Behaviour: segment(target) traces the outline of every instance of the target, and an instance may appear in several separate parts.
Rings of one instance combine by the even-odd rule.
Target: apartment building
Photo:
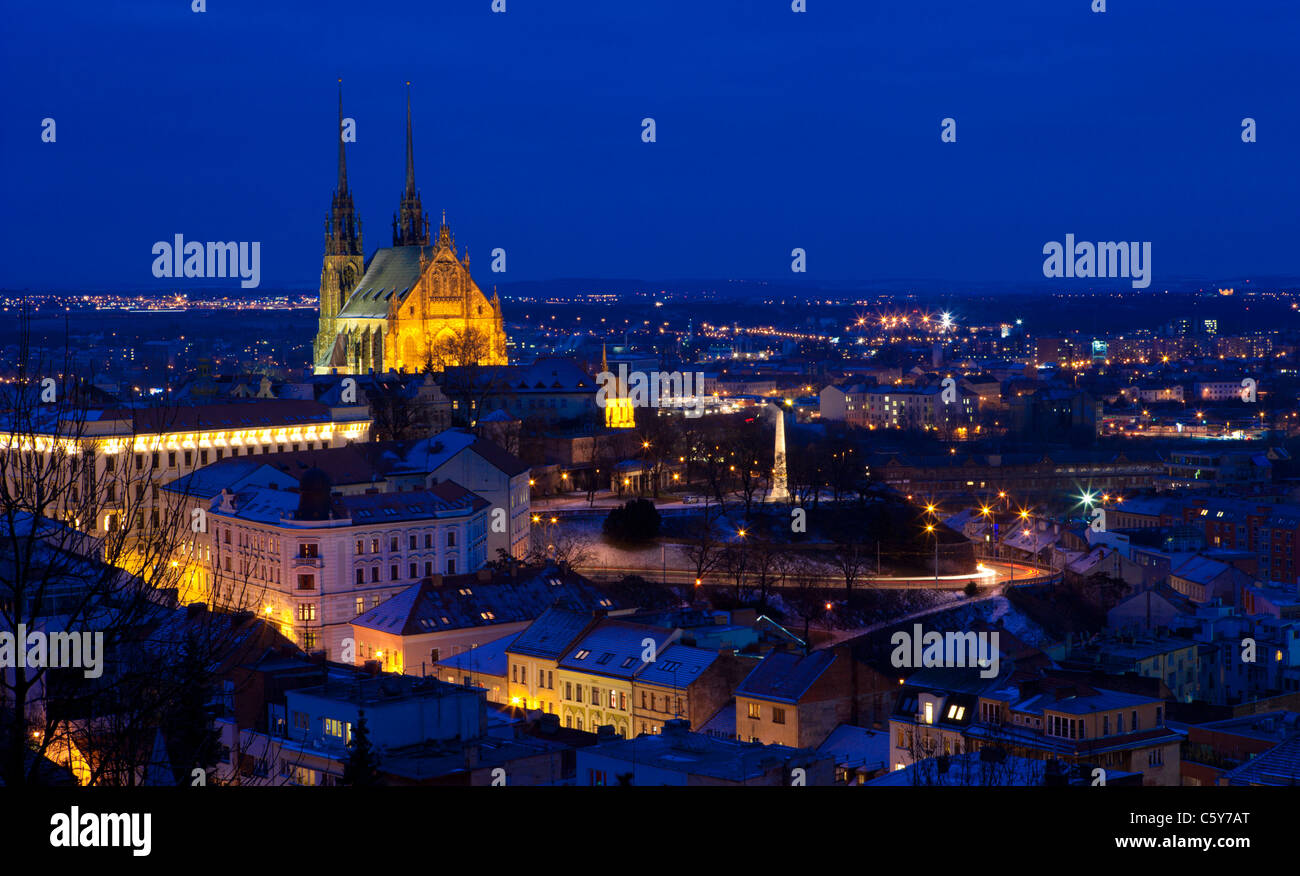
[[[1092,686],[1075,679],[1046,676],[1014,682],[994,680],[984,682],[963,669],[924,670],[908,678],[890,722],[894,770],[927,758],[978,751],[987,746],[1013,756],[1046,759],[1142,774],[1143,785],[1179,785],[1179,746],[1183,735],[1166,726],[1166,703],[1159,697]]]
[[[279,622],[283,634],[307,651],[323,650],[328,657],[353,658],[342,646],[352,639],[352,619],[427,577],[477,570],[486,562],[487,501],[449,480],[415,492],[344,495],[333,493],[328,477],[318,470],[303,475],[296,492],[252,486],[237,493],[224,489],[209,508],[205,563],[213,581],[210,596],[214,604],[252,611]],[[377,659],[394,672],[405,670],[401,654],[359,654],[361,659]]]

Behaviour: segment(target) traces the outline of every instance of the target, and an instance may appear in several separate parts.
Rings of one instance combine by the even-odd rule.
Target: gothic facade
[[[326,237],[320,287],[319,326],[314,347],[315,373],[362,374],[387,371],[439,371],[449,366],[507,364],[506,341],[500,302],[495,292],[489,301],[470,275],[468,253],[460,255],[444,217],[433,240],[414,179],[413,143],[409,97],[407,111],[406,180],[398,211],[393,218],[393,247],[377,249],[368,261],[363,258],[361,223],[348,188],[340,95],[340,133],[337,186],[325,227]]]

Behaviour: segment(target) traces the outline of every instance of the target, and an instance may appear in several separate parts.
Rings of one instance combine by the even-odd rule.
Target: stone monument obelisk
[[[776,406],[776,419],[774,453],[774,464],[772,472],[772,482],[767,501],[776,502],[784,502],[789,500],[786,458],[786,449],[784,423],[784,413],[779,403]]]

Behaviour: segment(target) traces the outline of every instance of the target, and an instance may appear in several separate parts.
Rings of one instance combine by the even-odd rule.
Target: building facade
[[[236,493],[224,489],[209,511],[209,554],[213,604],[254,612],[278,622],[282,633],[307,651],[323,651],[327,658],[353,660],[344,643],[354,648],[351,620],[425,578],[480,568],[485,562],[487,502],[450,481],[421,491],[331,496],[328,478],[318,477],[305,476],[297,493],[274,489],[252,488]],[[355,654],[358,659],[380,661],[388,671],[403,673],[402,654]]]

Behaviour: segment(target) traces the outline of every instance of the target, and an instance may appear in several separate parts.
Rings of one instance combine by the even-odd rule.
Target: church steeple
[[[343,117],[341,87],[341,79],[339,85],[339,104],[338,109],[339,131],[338,173],[337,192],[342,195],[348,193],[345,149],[343,135]]]
[[[405,187],[401,200],[399,212],[394,216],[393,227],[393,246],[427,246],[430,240],[428,221],[424,216],[418,190],[415,185],[410,94],[408,81],[406,137],[406,164]]]
[[[338,335],[337,327],[338,317],[363,273],[364,265],[361,221],[357,216],[347,178],[341,86],[341,78],[339,84],[338,124],[335,135],[338,139],[337,180],[330,213],[325,222],[325,248],[320,281],[318,330],[314,345],[314,364],[318,373],[328,373],[337,367]]]
[[[339,110],[337,135],[338,141],[338,178],[332,201],[331,213],[326,222],[326,255],[362,255],[361,222],[357,216],[347,181],[345,147],[343,137],[343,118],[341,88],[341,80],[339,80]]]
[[[415,187],[413,152],[413,142],[410,95],[408,82],[406,133],[406,171],[404,197],[408,199],[418,199],[418,194]]]

